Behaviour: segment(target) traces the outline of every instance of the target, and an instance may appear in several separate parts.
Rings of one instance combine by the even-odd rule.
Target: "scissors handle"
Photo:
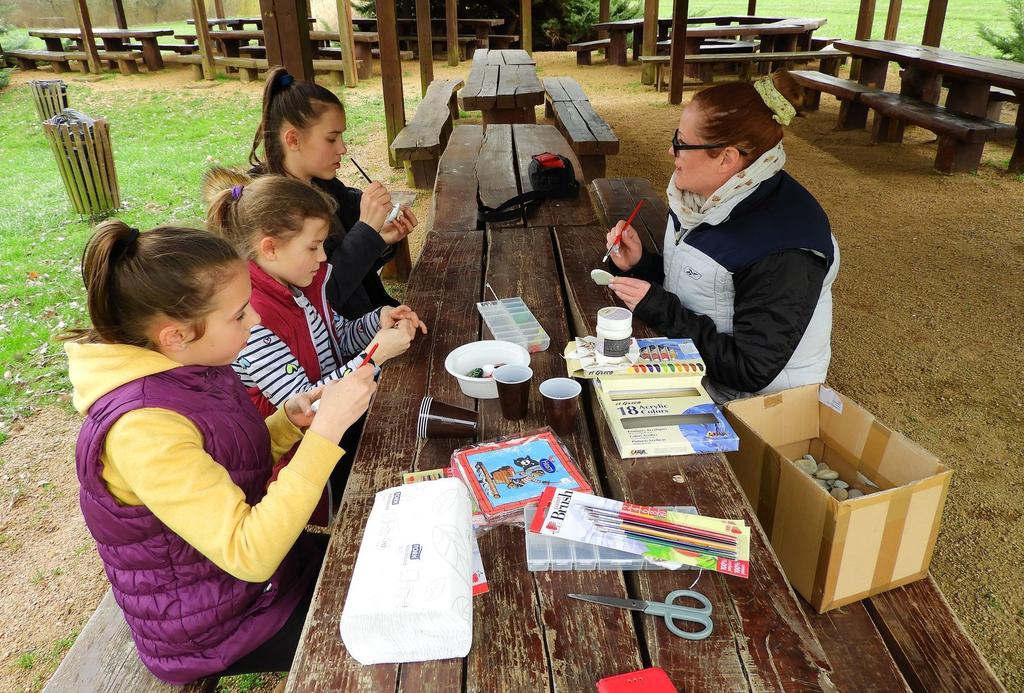
[[[674,635],[690,640],[699,640],[707,638],[713,632],[713,622],[711,618],[712,605],[705,595],[689,590],[675,590],[667,595],[664,602],[650,602],[644,613],[657,616],[663,616],[667,627]],[[675,619],[703,625],[703,629],[696,632],[681,629],[674,623]],[[684,597],[689,597],[699,602],[702,606],[698,608],[684,606],[675,604],[675,600]]]

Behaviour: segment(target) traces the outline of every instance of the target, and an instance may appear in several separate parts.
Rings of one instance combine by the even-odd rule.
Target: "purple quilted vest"
[[[144,506],[121,506],[102,483],[100,458],[106,434],[121,415],[139,408],[163,408],[186,416],[201,431],[205,450],[227,470],[234,483],[242,489],[249,504],[256,504],[265,494],[272,463],[268,430],[231,367],[182,367],[129,382],[97,400],[90,409],[77,441],[76,458],[82,513],[97,546],[116,599],[123,612],[143,663],[159,678],[169,683],[182,684],[221,671],[277,633],[315,578],[320,560],[311,546],[300,539],[267,583],[248,583],[229,575],[169,529]]]

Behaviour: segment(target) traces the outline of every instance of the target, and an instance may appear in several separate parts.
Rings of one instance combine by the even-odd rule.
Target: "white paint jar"
[[[629,350],[632,337],[632,312],[625,308],[614,306],[600,309],[598,313],[596,333],[597,342],[596,347],[599,360],[612,361],[618,361],[625,357]]]

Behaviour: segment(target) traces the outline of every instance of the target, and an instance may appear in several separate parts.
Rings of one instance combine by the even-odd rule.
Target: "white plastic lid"
[[[633,316],[632,312],[625,308],[616,306],[602,308],[598,311],[597,322],[597,327],[599,330],[617,333],[620,332],[631,332]]]

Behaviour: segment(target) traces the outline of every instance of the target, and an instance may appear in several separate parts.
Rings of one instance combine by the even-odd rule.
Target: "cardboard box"
[[[770,395],[735,401],[726,406],[726,416],[740,439],[739,451],[726,454],[794,589],[821,613],[927,576],[951,473],[936,457],[882,423],[855,402],[825,386],[810,385]],[[850,486],[866,492],[872,489],[857,477],[859,473],[881,488],[864,496],[839,502],[792,463],[807,453],[836,470]]]

